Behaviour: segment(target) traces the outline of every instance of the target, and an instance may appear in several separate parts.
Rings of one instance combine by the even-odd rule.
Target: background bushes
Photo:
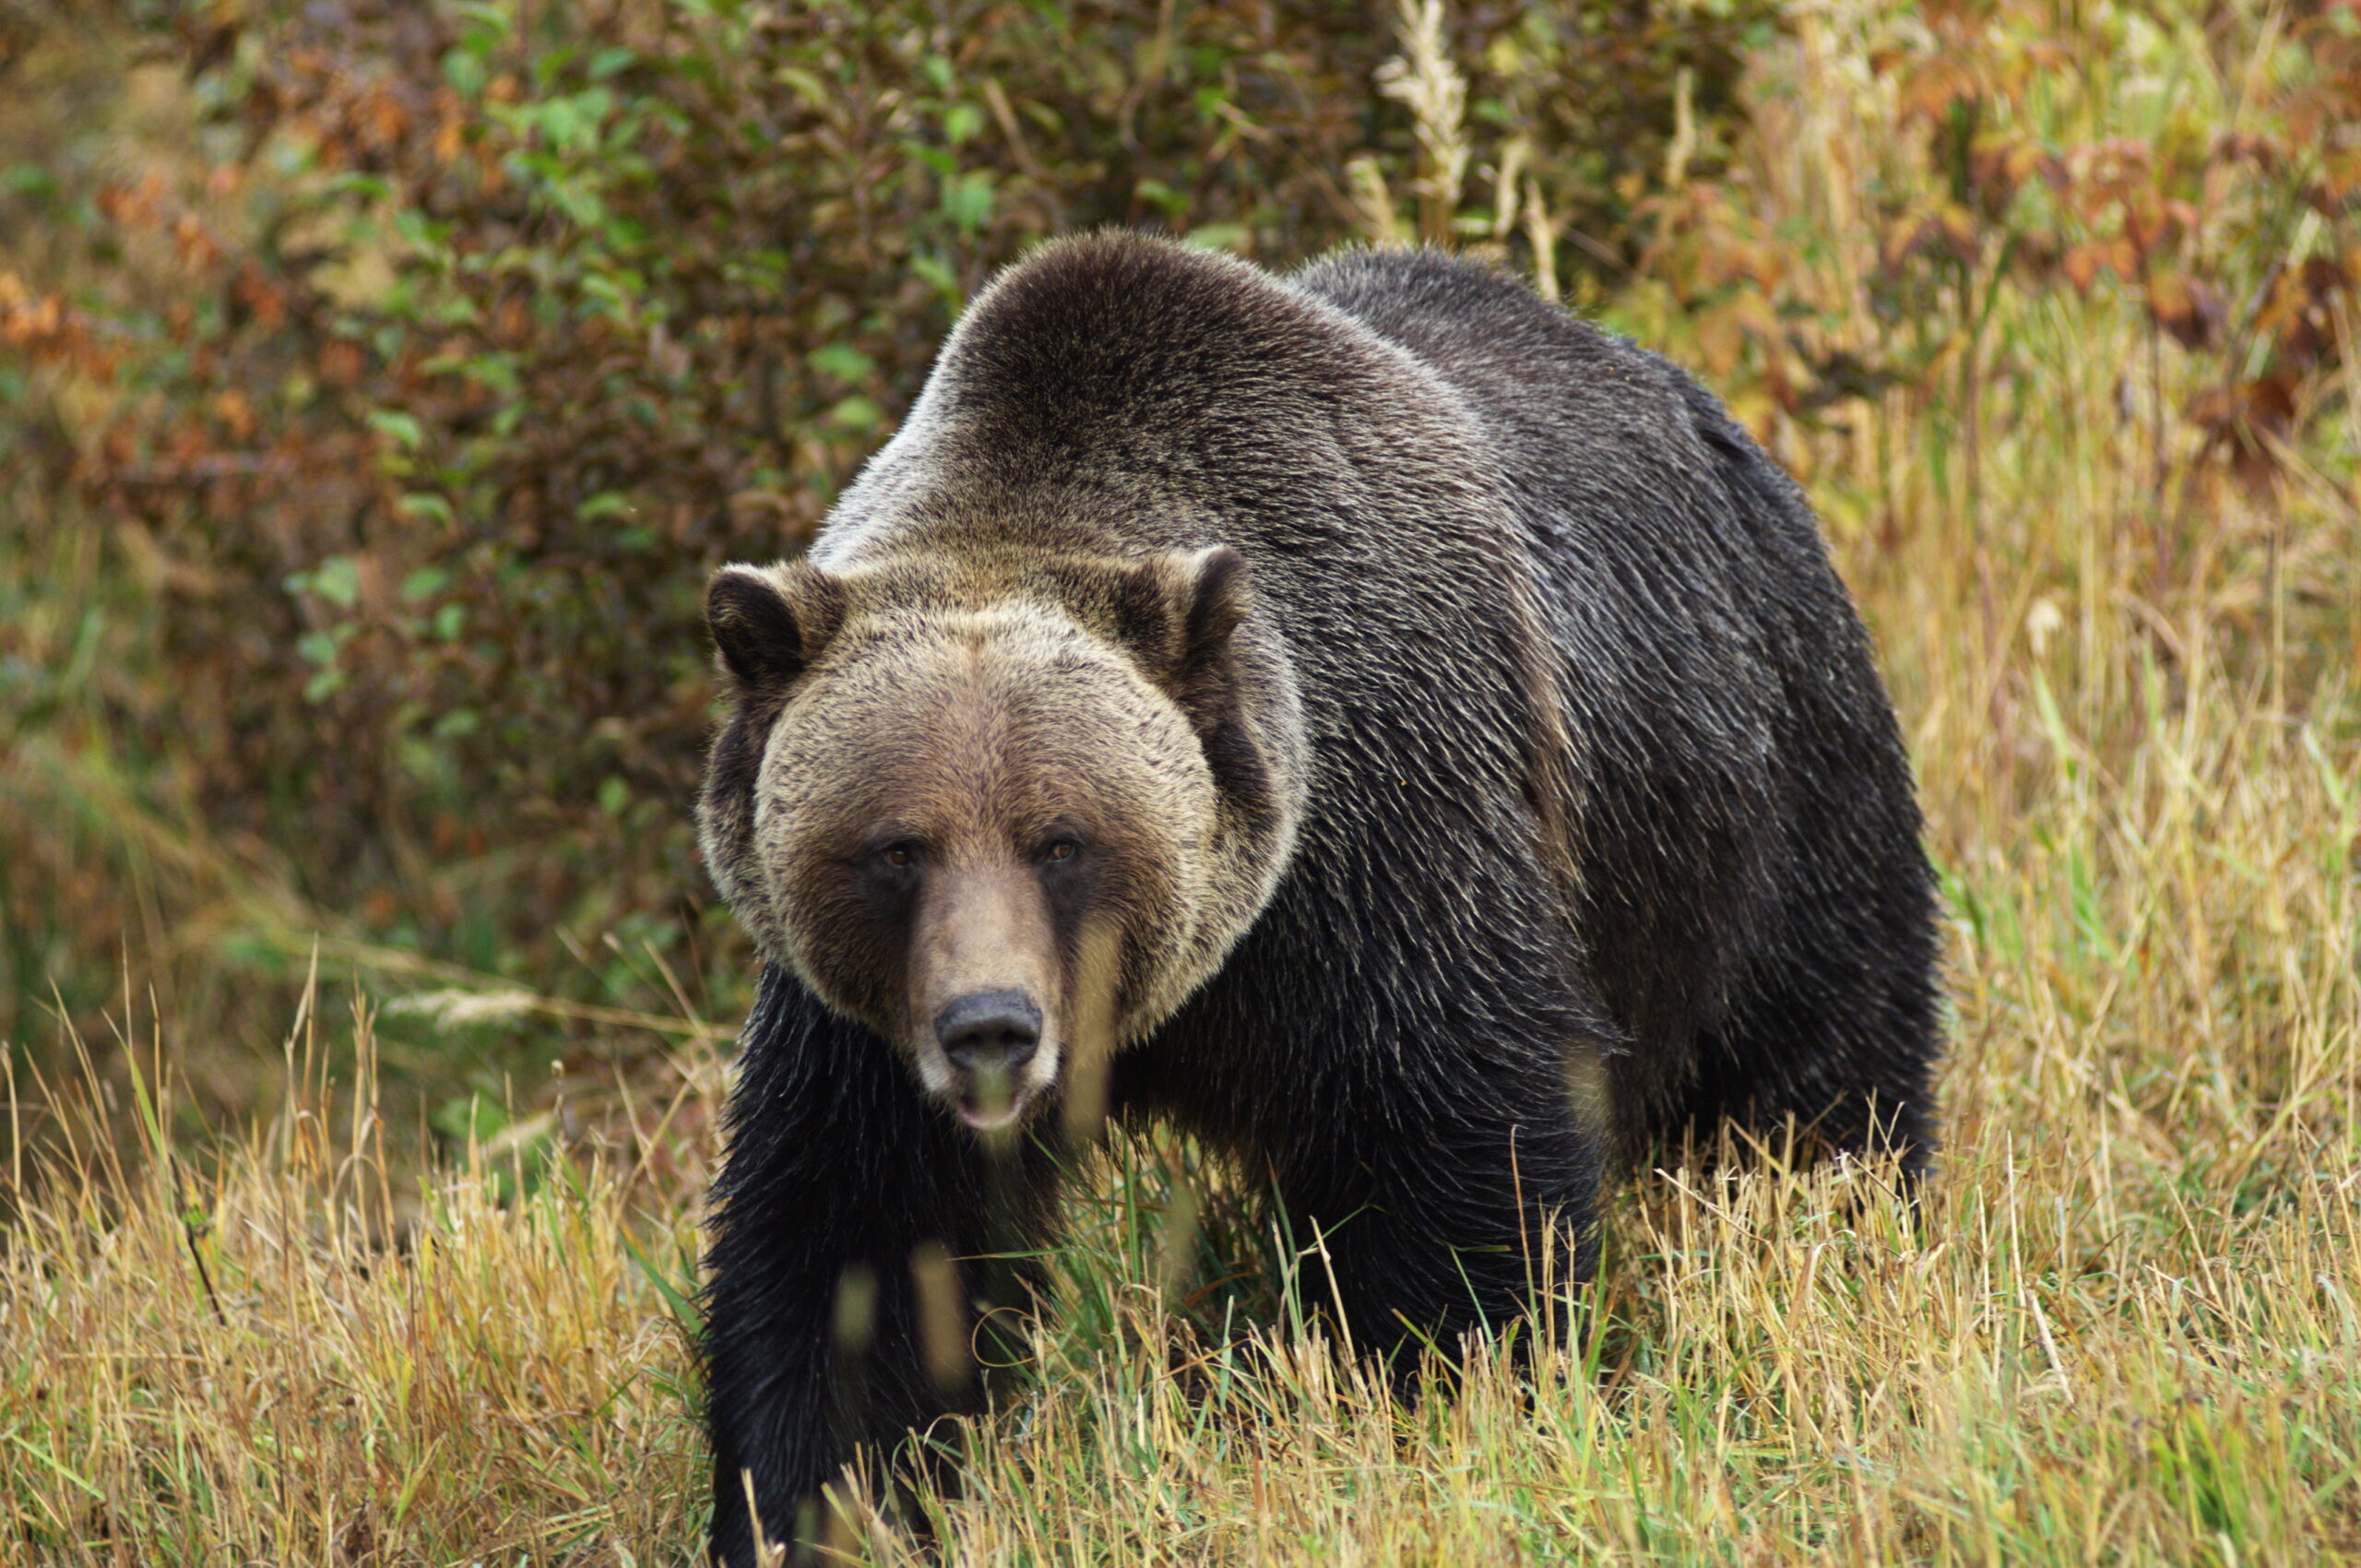
[[[2035,552],[2040,518],[1987,506],[1987,470],[2047,394],[2026,324],[2128,311],[2139,324],[2117,398],[2145,481],[2117,511],[2141,604],[2166,621],[2223,555],[2295,549],[2275,582],[2334,599],[2351,591],[2331,532],[2293,537],[2221,498],[2345,482],[2361,64],[2347,7],[2055,9],[2017,0],[1779,13],[1761,1],[1370,7],[1328,1],[537,4],[15,4],[0,38],[0,1039],[59,1040],[45,1009],[98,1031],[131,956],[156,1008],[219,1048],[206,1087],[233,1099],[314,958],[390,992],[505,980],[512,1022],[492,1031],[387,1028],[396,1065],[494,1069],[583,1044],[648,1044],[599,1008],[656,1020],[676,1039],[725,1031],[750,961],[697,870],[687,814],[711,703],[697,600],[714,564],[792,552],[910,401],[940,335],[991,271],[1044,235],[1107,223],[1151,228],[1284,266],[1346,239],[1426,240],[1485,253],[1696,369],[1817,492],[1857,586],[1945,518],[1975,608],[1964,631],[1989,659],[2023,610],[2003,566]]]
[[[687,814],[711,700],[697,603],[712,566],[792,552],[914,396],[937,339],[988,273],[1044,235],[1108,223],[1146,227],[1285,264],[1358,233],[1372,191],[1419,177],[1414,114],[1378,77],[1397,40],[1358,4],[623,4],[51,6],[14,13],[0,208],[0,435],[9,444],[10,588],[23,600],[6,712],[21,745],[0,811],[14,842],[0,1036],[31,1036],[53,983],[82,1019],[115,989],[126,880],[144,889],[151,918],[133,940],[220,1034],[279,1028],[285,995],[221,979],[301,968],[318,932],[330,959],[384,967],[407,951],[581,999],[674,1004],[647,959],[667,953],[701,1006],[734,1006],[748,961],[697,872]],[[1582,241],[1548,241],[1566,277],[1629,265],[1643,241],[1632,221],[1679,128],[1711,164],[1756,6],[1660,15],[1646,6],[1493,5],[1453,18],[1447,42],[1478,71],[1468,119],[1489,139],[1521,138],[1513,177]],[[1430,232],[1492,234],[1471,167],[1470,203],[1425,201]],[[1526,266],[1533,243],[1518,229],[1494,248]],[[1563,130],[1556,157],[1530,151],[1540,123]]]

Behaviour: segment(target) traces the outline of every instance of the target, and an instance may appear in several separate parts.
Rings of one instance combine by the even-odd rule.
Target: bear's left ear
[[[1226,719],[1235,686],[1234,635],[1251,602],[1246,562],[1234,547],[1218,545],[1198,550],[1168,552],[1133,568],[1117,598],[1120,630],[1149,677],[1169,692],[1202,731],[1208,731]]]

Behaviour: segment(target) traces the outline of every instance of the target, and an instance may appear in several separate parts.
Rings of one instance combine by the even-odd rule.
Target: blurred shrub
[[[552,934],[616,931],[660,948],[711,928],[688,967],[726,979],[739,956],[695,871],[687,811],[709,717],[698,601],[713,565],[793,551],[913,398],[937,339],[988,272],[1044,235],[1106,223],[1152,227],[1283,264],[1355,234],[1392,187],[1419,186],[1424,228],[1573,282],[1629,267],[1645,241],[1632,221],[1665,179],[1718,169],[1746,39],[1768,36],[1764,2],[1498,4],[1406,12],[1404,34],[1465,65],[1449,196],[1382,15],[1340,0],[1192,4],[634,0],[575,6],[218,3],[51,20],[53,49],[83,49],[88,29],[182,85],[179,156],[20,164],[0,184],[0,410],[50,528],[102,517],[109,579],[145,585],[144,675],[113,691],[101,728],[170,768],[192,833],[267,850],[297,900],[374,938],[550,981]],[[120,926],[42,944],[106,965]],[[5,890],[16,926],[58,918],[20,879]]]
[[[1947,414],[1953,441],[1928,453],[1941,489],[1975,511],[1989,386],[2006,382],[2037,408],[2039,357],[1995,336],[1994,322],[2024,315],[1997,306],[2129,304],[2144,327],[2137,357],[2118,366],[2120,402],[2152,461],[2149,592],[2161,599],[2176,579],[2183,532],[2204,528],[2223,483],[2265,493],[2301,472],[2303,437],[2347,407],[2361,255],[2361,12],[2331,0],[2266,9],[2230,4],[2078,10],[2038,0],[1937,0],[1916,7],[1807,16],[1786,48],[1809,57],[1788,77],[1820,89],[1757,105],[1756,160],[1718,176],[1675,182],[1640,202],[1645,280],[1621,302],[1669,350],[1741,398],[1750,421],[1791,466],[1809,463],[1806,443],[1782,437],[1897,393]],[[1869,79],[1840,80],[1838,58],[1867,59]],[[2115,112],[2122,104],[2145,106],[2131,136]]]

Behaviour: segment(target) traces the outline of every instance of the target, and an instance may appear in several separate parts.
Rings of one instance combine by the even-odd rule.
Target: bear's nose
[[[935,1019],[937,1037],[947,1056],[963,1070],[1013,1071],[1030,1058],[1038,1045],[1041,1013],[1024,991],[1008,991],[969,993],[946,1004]]]

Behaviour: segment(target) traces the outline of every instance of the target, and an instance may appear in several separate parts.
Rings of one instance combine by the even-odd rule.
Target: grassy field
[[[1943,1075],[1945,1153],[1915,1216],[1873,1170],[1649,1173],[1614,1194],[1589,1336],[1523,1371],[1477,1347],[1458,1393],[1400,1409],[1288,1329],[1287,1274],[1250,1201],[1176,1145],[1115,1150],[1053,1261],[1059,1308],[1038,1324],[1039,1372],[963,1431],[965,1495],[924,1501],[955,1562],[2312,1562],[2361,1558],[2361,406],[2348,353],[2331,412],[2259,486],[2200,461],[2205,433],[2182,415],[2208,373],[2119,292],[2023,286],[1971,277],[1926,387],[1885,389],[1815,426],[1750,402],[1747,376],[1719,384],[1813,489],[1839,562],[1876,631],[1919,773],[1949,912],[1952,1042]],[[283,1111],[206,1144],[169,1131],[174,1039],[88,1042],[111,1069],[42,1092],[62,1144],[47,1172],[6,1171],[19,1206],[0,1241],[0,1562],[653,1563],[691,1556],[705,1488],[685,1318],[720,1063],[701,1046],[679,1055],[669,1099],[630,1099],[552,1162],[515,1129],[422,1177],[373,1100],[371,1004],[324,982],[290,1032]],[[1861,193],[1930,177],[1891,88],[1868,68],[1878,25],[1819,9],[1756,63],[1754,128],[1723,200],[1782,247],[1787,292],[1838,349],[1897,331],[1869,301],[1881,261]],[[2165,140],[2184,119],[2235,131],[2274,58],[2267,18],[2245,63],[2133,28],[2078,89],[2028,94],[2020,110],[2054,141]],[[1593,308],[1710,374],[1714,348],[1679,292],[1645,276]],[[925,1562],[930,1549],[854,1499],[835,1538],[848,1561]],[[2318,240],[2297,224],[2266,232],[2256,277]],[[569,1126],[564,1083],[529,1129]]]

